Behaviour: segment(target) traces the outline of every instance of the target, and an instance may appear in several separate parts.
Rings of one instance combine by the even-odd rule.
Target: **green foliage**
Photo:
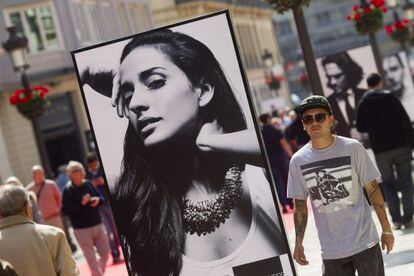
[[[274,10],[276,10],[279,14],[283,14],[283,13],[292,9],[297,9],[301,7],[302,6],[308,6],[310,2],[310,0],[264,0],[272,6]]]

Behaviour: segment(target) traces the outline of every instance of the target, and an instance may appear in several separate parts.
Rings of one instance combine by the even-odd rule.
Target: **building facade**
[[[71,160],[84,161],[85,153],[92,149],[90,130],[76,76],[74,72],[70,51],[97,43],[150,29],[153,25],[148,1],[144,0],[33,0],[1,0],[0,5],[0,36],[3,43],[8,37],[6,26],[15,25],[18,32],[25,35],[28,40],[28,57],[30,68],[27,72],[31,85],[45,85],[49,90],[48,97],[53,104],[39,119],[39,128],[53,172],[61,165]],[[9,57],[3,52],[0,61],[0,180],[12,175],[18,176],[24,183],[30,182],[32,165],[41,163],[31,123],[20,114],[15,107],[10,105],[9,97],[16,89],[21,88],[20,77],[14,70]]]

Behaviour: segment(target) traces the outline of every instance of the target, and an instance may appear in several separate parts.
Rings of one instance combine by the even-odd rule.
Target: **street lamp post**
[[[273,56],[269,50],[265,49],[262,55],[262,60],[265,66],[265,72],[266,82],[270,90],[270,91],[275,93],[274,97],[278,97],[278,90],[281,87],[280,82],[276,77],[274,73],[275,73],[273,69],[274,65]]]
[[[25,71],[30,67],[27,60],[27,46],[28,42],[26,37],[18,34],[15,27],[11,26],[6,29],[9,33],[9,38],[3,44],[4,48],[9,55],[13,65],[15,72],[20,73],[22,86],[23,86],[25,93],[30,93],[31,89],[29,80]],[[45,144],[42,138],[40,127],[39,128],[38,118],[35,117],[30,120],[31,121],[34,134],[37,146],[43,167],[45,171],[46,175],[51,175],[51,168],[45,145]]]
[[[303,55],[304,62],[306,67],[306,71],[308,75],[309,79],[309,86],[310,84],[312,94],[317,95],[324,95],[324,92],[322,86],[321,80],[317,69],[316,60],[314,55],[313,48],[306,25],[306,22],[304,17],[302,7],[298,7],[293,9],[292,8],[294,19],[296,24],[298,35]]]

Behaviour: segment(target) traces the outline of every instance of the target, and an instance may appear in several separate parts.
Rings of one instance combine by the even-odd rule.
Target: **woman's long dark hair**
[[[112,196],[112,201],[116,218],[124,248],[125,256],[129,269],[134,275],[178,275],[181,269],[182,261],[181,261],[185,235],[182,224],[182,197],[169,184],[159,180],[145,157],[143,144],[133,127],[129,123],[124,142],[124,154],[121,175]],[[245,118],[228,81],[220,65],[210,50],[202,43],[187,35],[169,30],[161,30],[140,35],[135,38],[125,46],[121,58],[121,63],[130,52],[140,46],[151,46],[165,54],[186,74],[193,86],[202,82],[210,84],[214,89],[214,96],[210,103],[205,107],[201,109],[201,120],[206,123],[216,119],[223,128],[224,132],[232,132],[242,130],[246,128]]]

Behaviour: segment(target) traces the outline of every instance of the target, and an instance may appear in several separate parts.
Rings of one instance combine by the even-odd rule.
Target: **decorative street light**
[[[46,174],[51,176],[51,168],[44,142],[42,138],[40,129],[39,127],[38,118],[47,106],[47,101],[43,100],[44,96],[47,92],[44,87],[36,87],[32,89],[30,86],[29,80],[26,74],[26,70],[30,67],[27,58],[27,49],[28,41],[26,37],[17,33],[15,25],[7,28],[9,35],[8,39],[3,43],[3,47],[9,55],[15,71],[16,72],[21,74],[21,81],[23,89],[18,95],[19,99],[15,99],[19,112],[31,121],[42,164]],[[29,100],[31,103],[30,108],[26,105]],[[33,94],[34,90],[37,94]]]
[[[265,66],[265,80],[270,90],[275,92],[275,96],[278,97],[278,89],[280,89],[281,85],[280,83],[282,79],[281,80],[282,76],[276,76],[274,68],[275,67],[274,65],[273,56],[269,50],[265,49],[262,55],[262,59],[263,63]]]

